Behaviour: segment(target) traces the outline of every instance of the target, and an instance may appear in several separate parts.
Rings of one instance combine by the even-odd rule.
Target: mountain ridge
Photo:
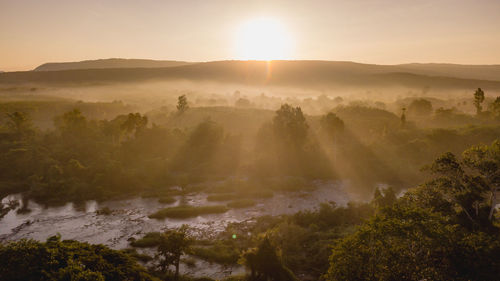
[[[170,60],[161,60],[139,59],[110,58],[109,58],[107,59],[86,60],[75,62],[51,62],[45,63],[32,70],[35,71],[58,71],[62,70],[85,69],[130,68],[153,68],[172,67],[190,64],[190,62]]]
[[[60,85],[80,85],[137,82],[154,80],[159,81],[185,80],[196,81],[208,81],[254,85],[289,86],[319,89],[337,87],[381,87],[399,86],[413,88],[473,89],[479,87],[491,90],[500,91],[500,80],[481,79],[485,77],[495,77],[496,73],[500,70],[500,66],[479,66],[480,71],[489,70],[478,74],[478,66],[471,67],[460,65],[454,68],[452,75],[448,75],[447,68],[433,68],[427,64],[419,65],[410,64],[396,65],[379,65],[340,61],[299,60],[295,61],[249,61],[227,60],[221,61],[190,63],[170,67],[128,68],[75,69],[52,71],[39,71],[9,72],[0,74],[0,84],[37,84]],[[471,74],[475,73],[474,78],[466,78]]]

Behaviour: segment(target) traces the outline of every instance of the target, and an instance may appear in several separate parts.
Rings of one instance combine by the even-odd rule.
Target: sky
[[[108,58],[137,58],[166,60],[205,61],[239,59],[303,59],[349,61],[382,64],[394,64],[416,62],[456,63],[467,64],[500,64],[500,0],[327,0],[289,1],[191,0],[175,1],[161,0],[0,0],[0,70],[7,71],[30,70],[43,63]]]

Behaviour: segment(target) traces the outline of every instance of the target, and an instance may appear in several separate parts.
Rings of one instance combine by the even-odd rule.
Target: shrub
[[[207,201],[228,201],[239,197],[238,196],[237,194],[216,194],[214,195],[210,195],[207,197]]]
[[[161,197],[158,201],[159,203],[166,204],[171,204],[176,202],[176,199],[174,197],[168,196],[164,196],[166,197]]]
[[[207,247],[196,247],[192,248],[192,253],[193,255],[210,262],[213,262],[223,264],[237,264],[240,254],[236,247],[232,245],[224,244],[221,242],[217,242],[215,245]]]
[[[130,242],[131,246],[136,247],[142,248],[149,247],[154,247],[159,245],[161,237],[161,233],[157,232],[150,232],[140,239]]]
[[[251,207],[256,205],[256,203],[254,200],[250,199],[239,199],[241,200],[236,200],[231,202],[227,204],[228,207],[233,208],[244,208]]]

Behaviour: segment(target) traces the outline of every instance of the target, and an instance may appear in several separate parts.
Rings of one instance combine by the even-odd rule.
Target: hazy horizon
[[[49,62],[63,62],[113,58],[195,61],[206,61],[252,59],[279,59],[349,61],[372,64],[431,63],[480,64],[500,64],[500,40],[497,29],[500,24],[500,2],[490,0],[472,1],[397,1],[380,0],[367,2],[361,1],[300,1],[291,3],[286,1],[253,1],[249,3],[241,1],[192,1],[180,3],[173,1],[107,1],[103,3],[94,0],[85,2],[53,0],[45,1],[16,1],[0,0],[0,71],[30,70],[41,64]]]

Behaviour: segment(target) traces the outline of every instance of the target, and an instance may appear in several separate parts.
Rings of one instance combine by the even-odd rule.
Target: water
[[[188,224],[193,230],[194,235],[201,238],[208,238],[213,237],[225,229],[226,225],[231,222],[239,222],[263,215],[270,215],[291,214],[302,210],[316,208],[320,202],[334,201],[339,205],[344,205],[351,199],[344,189],[345,185],[338,182],[318,182],[316,190],[306,194],[290,193],[278,193],[272,198],[259,200],[256,206],[243,209],[232,209],[223,214],[204,215],[187,219],[165,219],[161,220],[149,219],[148,215],[153,213],[160,209],[178,204],[180,197],[176,198],[178,202],[171,204],[160,204],[157,199],[149,198],[136,198],[127,200],[111,201],[99,203],[95,201],[88,201],[81,206],[76,206],[72,203],[57,207],[44,208],[31,200],[28,205],[31,212],[24,214],[17,213],[18,209],[22,208],[22,201],[19,207],[11,211],[0,220],[0,241],[7,241],[28,238],[44,241],[49,237],[59,233],[63,239],[72,239],[84,242],[104,244],[115,249],[121,249],[129,247],[129,237],[140,238],[147,232],[162,231]],[[196,270],[184,267],[182,272],[219,278],[231,271],[241,272],[241,267],[228,268],[212,265],[198,260]],[[186,195],[187,204],[195,206],[221,204],[216,202],[208,202],[204,193]],[[112,210],[111,215],[97,215],[96,210],[106,207]],[[21,195],[10,195],[2,199],[2,204],[11,200],[21,200]]]

